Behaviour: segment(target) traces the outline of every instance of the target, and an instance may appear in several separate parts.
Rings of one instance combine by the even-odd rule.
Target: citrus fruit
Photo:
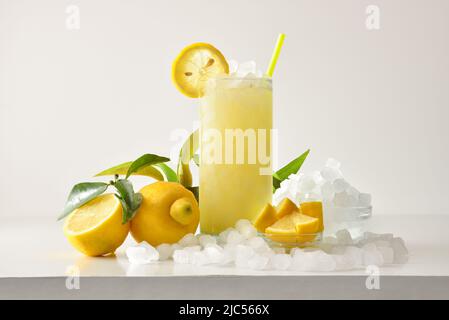
[[[273,224],[277,221],[276,213],[276,209],[270,204],[267,204],[261,212],[255,219],[253,223],[254,227],[260,232],[265,232],[265,229],[269,226]]]
[[[319,232],[324,231],[323,212],[322,202],[318,201],[311,201],[309,202],[304,202],[300,204],[301,213],[305,214],[305,215],[313,217],[319,219]]]
[[[154,246],[164,243],[174,243],[180,240],[186,234],[191,233],[195,233],[199,222],[199,211],[198,204],[192,192],[187,189],[179,183],[161,181],[145,186],[139,191],[142,195],[143,199],[141,204],[135,216],[131,221],[131,234],[137,242],[145,241]]]
[[[298,212],[294,212],[287,215],[282,218],[269,227],[265,229],[265,233],[267,237],[274,241],[280,242],[293,243],[297,243],[313,241],[315,237],[315,233],[317,233],[319,229],[319,220],[315,218],[302,214]]]
[[[188,46],[181,51],[172,64],[172,80],[180,92],[191,98],[198,98],[203,96],[205,87],[208,79],[221,74],[227,74],[229,71],[229,67],[227,62],[222,53],[212,45],[205,43],[195,43]]]
[[[113,253],[124,241],[129,231],[129,223],[122,225],[122,208],[119,200],[112,194],[105,194],[95,198],[72,212],[66,219],[63,229],[65,235],[72,246],[81,252],[89,256],[99,256]]]
[[[288,198],[284,198],[278,205],[276,208],[277,213],[276,214],[278,220],[284,217],[285,216],[290,214],[295,211],[299,211],[299,210],[295,203]]]

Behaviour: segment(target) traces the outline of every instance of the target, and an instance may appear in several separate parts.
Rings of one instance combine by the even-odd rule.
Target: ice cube
[[[299,182],[299,181],[302,176],[303,175],[298,173],[294,174],[295,173],[288,175],[288,180],[294,183],[295,182]]]
[[[346,180],[342,178],[337,178],[339,179],[335,179],[332,184],[333,188],[336,193],[340,193],[347,190],[348,189],[350,185],[349,184]]]
[[[223,262],[225,253],[223,248],[217,245],[213,244],[208,244],[206,248],[203,250],[205,254],[210,261],[210,263],[215,264],[221,263]]]
[[[183,249],[189,252],[196,252],[201,251],[201,246],[197,245],[195,246],[193,246],[183,247]]]
[[[279,253],[272,256],[271,255],[270,262],[271,266],[276,270],[287,270],[290,266],[292,262],[292,257],[288,254],[283,253]]]
[[[289,269],[293,270],[304,271],[305,267],[305,265],[304,252],[300,251],[295,251],[292,255],[291,253],[292,259],[291,264]]]
[[[397,264],[402,264],[407,262],[408,260],[408,250],[403,239],[398,237],[396,237],[391,240],[390,245],[394,252],[394,260],[393,262]]]
[[[348,207],[356,207],[358,203],[358,196],[356,196],[353,194],[348,193],[348,190],[346,191],[348,194]]]
[[[346,259],[352,261],[354,265],[355,268],[359,268],[359,267],[363,266],[363,250],[357,247],[353,246],[346,246],[345,249],[344,254]]]
[[[332,271],[336,269],[336,262],[333,258],[333,256],[326,253],[320,250],[317,250],[308,252],[306,251],[299,254],[295,253],[292,264],[293,269],[304,271],[310,271],[327,272]]]
[[[342,176],[341,172],[337,169],[328,167],[324,167],[320,172],[323,179],[327,181],[332,182],[336,179],[342,177]]]
[[[321,242],[318,246],[321,250],[327,253],[332,253],[333,249],[334,250],[335,247],[336,246],[328,243]]]
[[[188,250],[182,249],[178,249],[180,250],[175,250],[173,254],[173,261],[178,264],[188,264],[189,262],[189,257],[190,253]]]
[[[204,252],[198,251],[194,252],[191,252],[189,258],[189,263],[190,263],[196,266],[201,266],[209,263],[210,262],[209,259]]]
[[[391,247],[385,246],[380,246],[376,245],[377,247],[377,249],[381,254],[383,258],[384,264],[392,264],[394,261],[394,251]]]
[[[195,246],[199,244],[199,242],[197,238],[194,234],[190,233],[188,233],[178,242],[181,246],[186,247],[191,246]]]
[[[313,191],[308,193],[302,194],[301,193],[298,201],[297,201],[298,203],[307,202],[321,201],[322,197],[320,194],[319,190],[311,190]]]
[[[333,158],[328,158],[325,165],[327,167],[336,169],[340,169],[341,165],[341,163],[335,159]]]
[[[239,231],[241,230],[239,229],[246,227],[244,226],[248,226],[252,225],[250,221],[247,219],[239,219],[235,224],[235,229]]]
[[[300,193],[309,193],[313,191],[313,190],[316,186],[316,184],[313,177],[309,175],[305,175],[300,179],[298,187]]]
[[[338,231],[337,231],[335,235],[337,240],[338,244],[343,245],[351,245],[353,244],[353,240],[350,233],[347,229],[342,229]]]
[[[337,255],[341,255],[345,253],[347,246],[343,245],[335,245],[334,247],[333,245],[333,249],[332,247],[331,253]]]
[[[333,259],[335,260],[336,264],[336,270],[350,270],[355,268],[355,264],[354,259],[350,256],[342,254],[340,255],[333,255]]]
[[[245,239],[237,230],[231,230],[227,235],[226,239],[226,243],[228,244],[235,245],[242,243]]]
[[[358,206],[361,207],[366,207],[371,205],[371,194],[365,193],[360,193],[358,199]]]
[[[290,250],[290,254],[293,258],[295,255],[299,255],[297,256],[301,255],[304,251],[304,250],[300,248],[295,247]]]
[[[265,255],[260,254],[256,254],[249,258],[249,259],[247,263],[248,268],[254,270],[261,270],[265,269],[269,261],[269,258]]]
[[[333,198],[335,193],[332,183],[328,181],[326,181],[321,187],[321,193],[324,200],[332,201]]]
[[[294,202],[296,201],[296,192],[293,192],[289,189],[284,188],[280,187],[282,188],[278,188],[273,195],[272,202],[275,206],[279,204],[283,199],[288,198]]]
[[[128,259],[131,264],[135,264],[139,265],[146,264],[159,260],[159,253],[154,247],[147,243],[148,242],[143,241],[136,246],[128,247],[126,250],[126,254]]]
[[[367,244],[362,247],[363,253],[363,262],[364,266],[374,265],[378,266],[382,266],[384,264],[384,260],[382,254],[377,248],[375,244],[371,243],[370,243],[368,244]]]
[[[262,237],[254,237],[245,242],[247,243],[246,244],[254,250],[258,252],[266,252],[269,248],[268,244],[266,242]]]
[[[240,219],[236,224],[236,228],[245,239],[249,239],[256,236],[257,234],[257,230],[252,224],[249,220],[244,219]]]
[[[287,179],[286,179],[282,181],[281,180],[280,187],[279,189],[284,190],[288,190],[293,183],[294,183],[293,180]]]
[[[323,238],[322,242],[325,243],[331,244],[333,245],[337,245],[338,243],[338,239],[335,237],[331,236],[327,236]]]
[[[235,253],[235,264],[237,267],[244,268],[248,268],[250,259],[256,254],[254,250],[250,247],[245,245],[237,245]]]
[[[229,70],[229,74],[236,73],[238,69],[239,64],[238,63],[236,60],[230,59],[228,62]]]
[[[256,73],[251,72],[247,73],[244,77],[246,79],[256,79],[257,77]]]
[[[364,232],[363,236],[363,240],[366,240],[366,242],[373,242],[377,241],[382,240],[389,242],[393,239],[393,234],[390,233],[380,234],[375,233],[371,232]]]
[[[342,191],[344,192],[335,193],[334,200],[334,205],[338,207],[352,207],[357,205],[357,198],[348,194],[347,191]]]
[[[231,228],[228,228],[226,229],[220,233],[218,237],[218,241],[219,243],[224,245],[225,244],[226,244],[228,233],[235,229]]]
[[[362,246],[369,243],[376,243],[380,242],[379,245],[387,246],[391,246],[390,242],[393,238],[393,234],[390,233],[380,234],[369,232],[364,232],[359,242],[359,245]]]
[[[320,171],[316,170],[316,171],[311,172],[310,176],[312,177],[316,185],[318,186],[322,185],[325,181],[323,177],[321,175]]]
[[[358,204],[360,192],[355,188],[351,186],[349,186],[346,190],[346,192],[351,199],[351,206],[357,206]]]
[[[227,264],[234,261],[235,259],[237,246],[235,245],[226,244],[223,248],[223,259],[221,262],[221,264]]]
[[[257,70],[256,63],[255,61],[248,61],[246,62],[240,63],[238,66],[237,75],[240,77],[245,77],[250,73],[256,74]]]
[[[338,245],[338,242],[336,238],[331,236],[327,236],[326,238],[325,236],[319,245],[319,248],[324,251],[328,253],[331,252],[333,252],[334,248]]]
[[[377,247],[390,247],[390,241],[385,240],[381,240],[381,239],[379,240],[375,240],[374,243]]]
[[[172,245],[171,243],[172,254],[171,252],[171,257],[173,257],[173,254],[175,250],[179,250],[183,249],[183,247],[177,243],[173,243]]]
[[[217,241],[216,237],[210,235],[204,234],[203,234],[198,237],[199,244],[204,248],[208,245],[215,244],[217,243]]]
[[[156,248],[159,253],[159,260],[161,260],[161,261],[169,259],[172,255],[173,251],[173,249],[172,245],[165,243],[163,243],[156,247]]]

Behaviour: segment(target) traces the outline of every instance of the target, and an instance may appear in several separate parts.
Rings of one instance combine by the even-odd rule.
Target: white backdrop
[[[265,69],[278,33],[283,31],[287,36],[274,79],[275,126],[279,131],[279,160],[283,164],[310,147],[312,151],[304,167],[306,171],[319,168],[330,155],[342,161],[344,173],[350,182],[363,191],[372,193],[376,214],[434,213],[449,214],[449,125],[449,1],[371,0],[250,1],[172,0],[168,1],[70,0],[0,0],[0,148],[0,216],[58,216],[71,185],[87,179],[97,171],[148,152],[168,155],[173,146],[170,136],[178,128],[191,129],[198,116],[198,102],[180,95],[170,82],[171,61],[185,45],[198,41],[212,42],[228,57],[242,61],[254,59]],[[380,8],[380,30],[367,30],[365,9],[370,4]],[[66,27],[68,5],[79,7],[80,29],[71,29]]]

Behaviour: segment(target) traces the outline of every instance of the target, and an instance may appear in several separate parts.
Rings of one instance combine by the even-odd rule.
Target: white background
[[[279,161],[284,164],[308,148],[312,150],[303,170],[309,171],[320,167],[330,155],[341,160],[346,178],[362,191],[373,193],[374,214],[449,214],[449,125],[449,1],[382,1],[344,0],[277,1],[206,0],[122,1],[0,0],[0,216],[58,216],[72,184],[87,180],[98,171],[148,152],[169,155],[175,143],[169,138],[176,129],[191,129],[198,116],[198,101],[186,98],[177,92],[170,80],[171,61],[185,45],[198,41],[212,42],[228,57],[243,61],[254,59],[265,69],[278,33],[288,34],[274,77],[275,126],[279,131]],[[372,3],[380,8],[380,31],[367,31],[365,8]],[[77,5],[80,10],[80,30],[67,30],[67,5]],[[149,182],[140,178],[138,184]]]

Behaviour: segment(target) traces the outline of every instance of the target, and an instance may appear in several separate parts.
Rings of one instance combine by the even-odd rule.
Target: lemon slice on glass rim
[[[209,78],[222,74],[229,74],[229,66],[225,58],[221,52],[213,46],[207,43],[194,43],[184,48],[175,59],[172,66],[172,80],[179,91],[185,95],[192,98],[199,98],[203,96],[206,84]]]

